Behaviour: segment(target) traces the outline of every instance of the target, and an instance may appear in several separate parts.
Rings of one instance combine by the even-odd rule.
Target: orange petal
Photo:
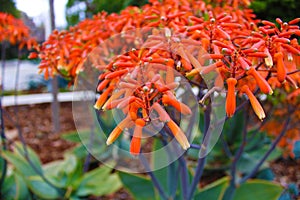
[[[165,122],[167,122],[171,120],[169,115],[168,114],[162,106],[156,102],[156,104],[155,102],[152,106],[152,108],[158,113],[160,121]]]
[[[277,59],[277,77],[280,82],[281,82],[285,81],[286,77],[286,70],[283,59],[283,55],[282,52],[277,52],[279,53],[276,53],[274,57]]]
[[[236,108],[236,104],[235,87],[236,83],[237,85],[237,80],[234,78],[229,78],[226,80],[228,87],[226,101],[226,112],[228,117],[232,117],[234,115]]]
[[[94,108],[99,110],[103,106],[107,99],[109,94],[112,92],[113,88],[111,85],[110,87],[105,90],[100,96],[97,100],[94,106]]]
[[[250,75],[254,77],[261,91],[266,94],[270,94],[270,96],[273,92],[273,91],[268,83],[255,69],[256,68],[251,67],[248,71],[248,75]]]
[[[126,127],[128,128],[132,126],[133,124],[132,120],[127,116],[124,120],[119,123],[116,128],[112,131],[107,139],[106,144],[109,145],[113,143],[119,136]]]
[[[265,113],[262,107],[257,99],[254,95],[250,90],[248,86],[246,85],[245,85],[241,88],[241,92],[246,93],[246,94],[248,97],[250,101],[252,107],[256,115],[257,115],[260,120],[262,120],[266,117],[265,114]]]
[[[177,140],[184,150],[187,150],[190,146],[190,145],[185,135],[182,131],[173,120],[169,120],[171,121],[167,122],[167,125],[170,129],[176,140]]]
[[[164,104],[170,105],[172,106],[177,110],[183,114],[186,115],[188,115],[192,113],[191,109],[186,105],[169,96],[165,94],[164,94],[162,98],[163,105]]]
[[[140,153],[141,143],[142,134],[142,130],[145,125],[145,121],[142,119],[137,119],[135,122],[136,126],[135,127],[133,136],[131,141],[130,148],[130,153],[133,155],[138,155]]]

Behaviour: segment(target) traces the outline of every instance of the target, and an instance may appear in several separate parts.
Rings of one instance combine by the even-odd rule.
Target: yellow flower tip
[[[264,112],[262,113],[260,113],[260,115],[258,117],[262,122],[265,118],[266,117]]]
[[[269,93],[269,95],[272,95],[273,94],[273,90],[271,89]]]
[[[108,146],[112,144],[113,142],[111,140],[107,139],[106,144]]]
[[[94,107],[95,109],[100,110],[101,108],[99,105],[95,104]]]
[[[186,150],[190,148],[190,145],[188,141],[187,143],[186,143],[183,145],[182,146],[183,149]]]
[[[107,139],[106,144],[109,145],[113,143],[119,136],[122,132],[124,130],[118,126],[111,132],[111,133]]]
[[[173,120],[169,120],[171,121],[167,122],[167,125],[170,129],[175,138],[184,150],[188,150],[186,149],[190,148],[190,145],[184,133],[183,132]]]
[[[247,85],[245,85],[241,88],[241,92],[245,93],[248,97],[250,101],[250,103],[254,111],[258,118],[262,121],[266,116],[264,111],[262,107],[257,99],[251,91]]]

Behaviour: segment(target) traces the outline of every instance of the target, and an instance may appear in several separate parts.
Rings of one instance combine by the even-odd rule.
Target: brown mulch
[[[290,183],[295,183],[298,187],[300,190],[300,159],[296,160],[288,159],[279,159],[271,163],[271,167],[275,175],[275,180],[285,186],[289,184]]]
[[[13,144],[13,141],[19,140],[16,124],[14,122],[18,118],[18,122],[24,138],[26,142],[39,156],[42,162],[46,163],[63,158],[63,153],[73,147],[75,144],[64,140],[60,137],[62,133],[76,130],[73,119],[72,110],[72,103],[60,103],[60,117],[61,129],[60,133],[53,133],[52,129],[51,112],[51,108],[50,104],[44,104],[20,106],[17,109],[18,117],[16,115],[16,111],[14,107],[8,107],[4,108],[4,118],[5,128],[9,143]],[[283,185],[290,183],[296,183],[300,189],[300,160],[297,161],[289,159],[280,159],[271,163],[271,167],[276,177],[275,180]],[[123,189],[112,195],[103,197],[93,197],[89,199],[95,200],[118,199],[132,199],[128,193]],[[206,184],[208,184],[225,175],[221,173],[213,176],[203,177],[202,181]]]
[[[61,133],[63,133],[70,131],[75,130],[75,127],[72,114],[72,103],[60,103],[60,116],[61,132],[59,133],[53,133],[52,129],[53,131],[51,116],[52,116],[50,104],[43,104],[33,105],[19,106],[17,110],[13,107],[6,107],[4,114],[4,121],[7,134],[7,138],[14,140],[18,139],[18,133],[15,122],[18,118],[18,124],[20,127],[24,138],[27,144],[36,152],[37,152],[42,162],[45,163],[63,158],[63,152],[75,145],[71,143],[60,138]]]

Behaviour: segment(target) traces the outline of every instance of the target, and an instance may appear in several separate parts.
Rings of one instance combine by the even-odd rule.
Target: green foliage
[[[281,194],[283,190],[282,186],[278,184],[277,184],[262,180],[251,180],[237,187],[233,198],[235,200],[254,200],[252,199],[259,200],[277,200]],[[226,177],[212,183],[208,185],[202,189],[195,195],[195,199],[209,199],[222,200],[224,197],[224,195],[226,188],[229,184],[229,179],[230,178]]]
[[[272,20],[273,21],[278,17],[282,19],[284,21],[288,21],[298,17],[297,14],[300,8],[300,1],[298,0],[256,0],[252,2],[251,7],[255,12],[260,19]]]
[[[131,174],[129,173],[119,172],[119,176],[124,186],[131,194],[136,200],[150,200],[157,199],[154,197],[156,197],[155,193],[151,180],[143,176]]]
[[[243,184],[239,187],[237,189],[234,198],[234,200],[241,200],[239,199],[248,200],[254,200],[252,199],[261,200],[267,200],[265,199],[272,200],[277,200],[281,194],[283,190],[282,186],[278,184],[277,184],[262,180],[249,180],[249,181]]]
[[[13,15],[14,17],[19,18],[20,16],[20,11],[16,8],[15,3],[13,0],[0,0],[0,12],[8,13]]]
[[[109,13],[117,13],[121,11],[123,9],[129,6],[141,6],[147,3],[149,1],[147,0],[142,0],[138,1],[132,0],[113,0],[115,1],[107,0],[100,0],[102,1],[96,0],[89,1],[87,0],[70,0],[67,2],[66,9],[66,18],[69,26],[72,26],[76,24],[81,20],[85,18],[90,18],[94,15],[102,11],[105,11]]]
[[[98,196],[114,193],[122,187],[121,182],[117,174],[111,174],[112,169],[105,166],[99,167],[91,171],[84,173],[83,171],[82,162],[75,156],[71,154],[67,154],[64,160],[56,161],[43,165],[41,163],[38,157],[34,151],[28,148],[28,156],[32,165],[30,165],[28,161],[24,156],[24,151],[20,143],[16,143],[14,152],[6,151],[2,152],[1,156],[9,162],[13,167],[11,173],[8,174],[4,182],[3,195],[7,200],[14,199],[31,199],[32,194],[37,199],[76,199],[85,198],[91,195]]]
[[[226,177],[207,185],[205,188],[201,189],[198,193],[197,192],[194,196],[195,199],[213,199],[218,200],[222,198],[224,194],[227,186],[229,185],[229,179],[230,178]]]

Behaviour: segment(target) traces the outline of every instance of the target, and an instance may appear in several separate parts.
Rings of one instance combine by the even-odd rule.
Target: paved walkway
[[[17,96],[16,103],[15,100],[15,96],[4,96],[2,100],[2,104],[4,107],[18,105],[31,105],[35,104],[48,103],[52,102],[52,94],[50,93],[40,93],[42,94],[37,94],[23,95]],[[59,102],[70,102],[74,101],[91,100],[95,97],[95,94],[91,91],[86,91],[82,92],[68,92],[60,93],[58,94],[58,98]]]

